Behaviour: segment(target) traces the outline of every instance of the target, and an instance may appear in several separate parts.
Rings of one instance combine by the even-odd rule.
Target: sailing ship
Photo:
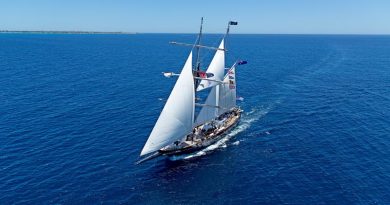
[[[180,74],[169,72],[163,72],[165,77],[178,77],[178,78],[155,125],[140,154],[141,159],[138,163],[163,155],[169,156],[186,154],[194,152],[213,144],[224,137],[228,131],[238,124],[240,119],[242,110],[236,104],[236,66],[246,64],[246,61],[237,61],[229,68],[225,68],[225,61],[226,51],[225,41],[228,36],[231,25],[237,25],[238,23],[233,21],[229,21],[226,33],[217,48],[203,45],[201,45],[203,19],[202,17],[199,35],[195,43],[191,44],[171,42],[171,44],[190,46],[193,47],[182,69]],[[214,56],[206,71],[201,70],[200,53],[200,49],[211,49],[216,51]],[[197,95],[201,92],[207,92],[207,98],[202,104]],[[196,52],[196,60],[193,64],[193,52]]]

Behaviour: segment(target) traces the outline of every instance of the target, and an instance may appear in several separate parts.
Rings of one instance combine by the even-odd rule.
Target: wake
[[[225,136],[221,139],[215,143],[199,151],[189,154],[185,154],[177,156],[172,156],[168,158],[172,161],[184,160],[187,160],[195,158],[206,155],[218,149],[225,148],[229,145],[228,143],[230,139],[231,139],[240,133],[250,128],[251,124],[255,122],[265,115],[270,111],[273,106],[266,107],[268,108],[253,109],[250,111],[243,114],[240,121],[238,125],[234,128]],[[230,144],[233,145],[239,145],[240,141],[239,140],[232,143]]]

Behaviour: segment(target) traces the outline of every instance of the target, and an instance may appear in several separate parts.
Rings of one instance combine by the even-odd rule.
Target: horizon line
[[[26,33],[49,34],[112,34],[123,35],[146,34],[189,34],[193,35],[194,34],[199,34],[195,32],[138,32],[116,31],[100,31],[66,30],[10,30],[2,29],[4,30],[0,30],[0,33]],[[381,35],[385,36],[390,35],[390,33],[230,33],[230,35]],[[224,33],[205,32],[204,34],[215,35],[224,34]]]

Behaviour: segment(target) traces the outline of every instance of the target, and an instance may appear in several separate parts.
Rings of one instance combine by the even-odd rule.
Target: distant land
[[[156,33],[150,32],[152,33],[144,32],[146,33],[140,32],[120,32],[122,31],[115,32],[93,31],[67,31],[35,30],[0,30],[0,34],[3,33],[29,34],[113,34],[124,35],[145,34],[198,34],[196,33],[178,33],[174,32],[170,33]],[[354,35],[363,36],[367,35],[382,36],[389,36],[390,34],[375,34],[343,33],[235,33],[238,35],[242,34],[247,35]],[[221,34],[219,33],[207,33],[207,32],[203,34]]]
[[[35,30],[37,31],[31,30],[33,31],[25,30],[0,30],[0,33],[23,33],[42,34],[138,34],[135,32],[108,32],[90,31],[45,31]]]

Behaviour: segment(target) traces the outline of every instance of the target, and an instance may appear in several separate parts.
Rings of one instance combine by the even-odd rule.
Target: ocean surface
[[[238,95],[246,99],[238,103],[244,111],[240,124],[222,140],[207,149],[182,158],[160,158],[135,166],[141,150],[157,119],[164,104],[175,82],[175,78],[167,79],[160,74],[164,71],[180,71],[191,48],[169,45],[168,41],[194,42],[196,36],[192,34],[83,35],[0,34],[0,204],[378,204],[390,204],[390,36],[316,35],[233,35],[227,40],[228,50],[227,61],[229,66],[237,59],[247,60],[248,64],[237,69]],[[204,44],[217,46],[222,35],[205,35]],[[213,56],[212,51],[202,51],[204,68]]]

